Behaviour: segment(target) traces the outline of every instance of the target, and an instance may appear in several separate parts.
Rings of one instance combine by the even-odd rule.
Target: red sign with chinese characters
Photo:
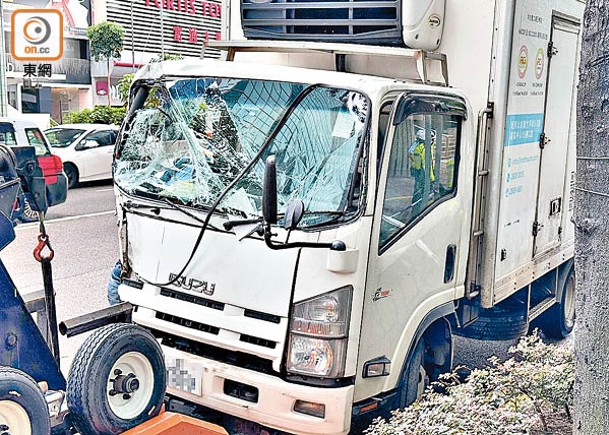
[[[222,5],[216,3],[198,0],[145,0],[146,7],[155,7],[158,9],[163,9],[187,13],[192,15],[199,14],[204,16],[208,16],[212,18],[221,18],[222,12]]]
[[[201,41],[207,41],[212,37],[217,40],[221,40],[221,32],[210,33],[207,29],[203,32],[199,32],[196,28],[191,27],[187,29],[184,29],[180,26],[173,26],[173,40],[180,42],[184,40],[183,35],[183,30],[187,30],[188,38],[188,42],[196,44]]]

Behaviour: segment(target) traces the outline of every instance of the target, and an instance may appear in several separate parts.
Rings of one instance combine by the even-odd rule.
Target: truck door
[[[399,374],[412,337],[424,316],[435,307],[454,299],[456,286],[463,286],[471,211],[471,189],[456,184],[461,170],[467,186],[471,187],[471,163],[474,159],[468,157],[467,164],[459,166],[462,154],[461,133],[466,115],[465,105],[461,100],[432,96],[403,94],[395,106],[383,153],[371,241],[370,254],[360,349],[360,363],[385,355],[392,363],[392,376]],[[373,388],[374,383],[385,381],[373,379],[368,381],[357,394]]]
[[[548,82],[547,80],[544,131],[540,142],[541,150],[540,170],[536,217],[536,221],[533,233],[535,237],[533,256],[538,256],[560,243],[563,230],[561,226],[562,216],[566,206],[563,195],[565,188],[568,150],[575,146],[575,102],[576,82],[575,77],[577,65],[579,27],[575,23],[554,17],[552,25],[552,35],[548,51],[549,59]]]

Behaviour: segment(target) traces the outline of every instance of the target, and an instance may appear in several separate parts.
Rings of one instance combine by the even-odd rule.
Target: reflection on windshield
[[[58,128],[56,129],[51,129],[44,131],[52,147],[67,147],[72,143],[81,135],[85,132],[85,130],[79,129]]]
[[[280,212],[291,199],[298,198],[304,201],[309,217],[304,225],[316,224],[333,218],[331,212],[347,211],[351,205],[349,195],[356,171],[358,152],[364,133],[368,110],[367,98],[356,92],[320,86],[307,91],[293,109],[291,105],[306,88],[305,84],[265,81],[207,78],[175,81],[165,89],[158,88],[151,92],[144,107],[137,111],[124,130],[115,164],[115,180],[119,187],[130,193],[170,198],[191,206],[209,206],[260,150],[289,108],[290,112],[259,160],[225,197],[218,208],[234,216],[255,217],[260,215],[264,159],[271,154],[276,155],[278,182],[278,204]]]

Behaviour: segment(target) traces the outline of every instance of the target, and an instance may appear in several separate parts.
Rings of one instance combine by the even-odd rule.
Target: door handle
[[[455,266],[457,246],[453,244],[447,246],[445,262],[444,277],[444,283],[448,283],[454,279],[455,270]]]

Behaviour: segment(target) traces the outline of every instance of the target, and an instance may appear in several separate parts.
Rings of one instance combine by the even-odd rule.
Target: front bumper
[[[345,434],[349,431],[353,400],[353,386],[337,388],[322,388],[288,383],[279,378],[200,357],[162,345],[166,358],[172,361],[180,360],[189,367],[194,368],[193,372],[200,376],[200,390],[194,393],[168,386],[167,393],[196,404],[282,431],[306,435],[311,434]],[[224,394],[224,380],[229,380],[258,388],[258,401],[254,403]],[[325,404],[325,418],[319,418],[294,412],[293,407],[297,399]]]

